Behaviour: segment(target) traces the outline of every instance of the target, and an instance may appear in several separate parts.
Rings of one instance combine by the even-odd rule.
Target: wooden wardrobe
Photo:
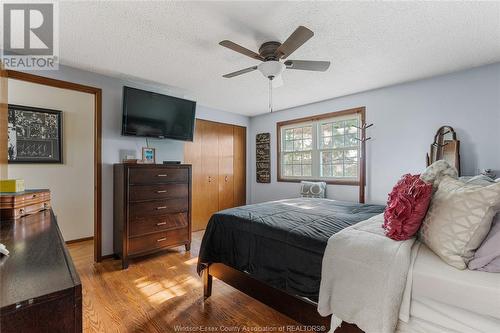
[[[196,119],[194,141],[186,143],[184,149],[184,162],[192,165],[192,231],[205,229],[210,217],[217,211],[246,204],[246,128],[234,125]]]

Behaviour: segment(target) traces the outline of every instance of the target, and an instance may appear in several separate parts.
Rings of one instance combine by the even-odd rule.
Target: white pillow
[[[301,181],[301,188],[300,193],[301,197],[318,198],[325,198],[326,192],[326,183],[324,182],[319,182]]]
[[[421,227],[420,234],[422,241],[447,263],[459,269],[465,269],[490,229],[493,217],[500,208],[500,182],[487,186],[470,185],[445,175],[441,181],[438,188],[431,201],[429,209]]]

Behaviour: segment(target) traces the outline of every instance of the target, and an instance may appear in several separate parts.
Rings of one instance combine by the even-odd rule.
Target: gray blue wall
[[[125,137],[121,136],[122,108],[122,90],[124,85],[171,95],[182,97],[186,96],[186,92],[177,88],[145,82],[125,80],[81,70],[61,65],[59,71],[37,71],[33,74],[82,84],[102,88],[102,251],[103,255],[111,254],[113,250],[113,177],[112,164],[120,162],[120,150],[135,150],[140,159],[141,148],[146,145],[146,140],[142,138]],[[248,117],[206,107],[198,104],[196,114],[197,118],[239,125],[247,127],[249,123]],[[165,160],[183,160],[183,142],[165,139],[166,140],[149,140],[149,145],[156,148],[158,162]],[[247,187],[248,198],[250,196],[249,191],[250,183]]]
[[[251,203],[298,196],[299,185],[295,183],[276,182],[276,122],[362,106],[366,106],[367,123],[375,123],[367,132],[373,139],[367,143],[367,198],[369,202],[384,203],[390,190],[400,176],[406,173],[421,173],[425,167],[425,157],[437,129],[443,125],[451,125],[456,131],[461,144],[461,157],[463,174],[470,175],[477,174],[478,169],[490,168],[500,170],[500,143],[498,135],[500,126],[500,63],[468,70],[365,92],[263,115],[251,118],[249,135],[251,147],[249,153],[251,160]],[[255,134],[263,132],[271,132],[272,174],[272,184],[258,184],[255,180]],[[357,188],[350,186],[328,186],[328,197],[346,200],[357,200]],[[500,171],[496,174],[500,177]]]
[[[373,139],[367,143],[367,198],[369,202],[383,203],[396,180],[405,172],[420,173],[425,167],[425,157],[437,129],[444,124],[454,126],[461,141],[462,168],[464,174],[476,174],[478,169],[489,168],[497,170],[500,176],[500,147],[497,136],[500,125],[500,63],[459,72],[388,87],[311,104],[250,118],[198,105],[197,118],[247,126],[247,200],[252,203],[298,196],[299,184],[276,182],[276,122],[291,119],[362,106],[366,106],[367,121],[375,124],[368,133]],[[121,136],[122,86],[126,85],[182,97],[186,97],[186,92],[176,88],[144,82],[124,80],[67,67],[61,66],[60,71],[35,72],[35,74],[97,87],[103,89],[103,130],[102,134],[103,188],[102,204],[103,238],[103,255],[112,253],[112,164],[119,162],[119,150],[135,150],[139,153],[146,140]],[[271,132],[272,160],[272,184],[257,184],[255,180],[255,135],[262,132]],[[183,143],[171,140],[151,140],[150,145],[157,148],[158,161],[169,159],[183,160]],[[350,186],[328,186],[328,197],[346,200],[357,200],[357,188]]]

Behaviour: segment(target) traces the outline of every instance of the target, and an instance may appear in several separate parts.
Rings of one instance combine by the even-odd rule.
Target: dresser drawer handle
[[[164,190],[159,190],[155,192],[159,194],[161,193],[165,193],[168,191]]]
[[[160,222],[155,225],[159,226],[165,225],[168,223],[164,222]]]
[[[163,237],[165,238],[161,238],[156,241],[158,242],[162,242],[166,240],[168,238]]]
[[[161,207],[157,207],[156,210],[160,210],[165,209],[168,207],[166,206],[159,206]]]
[[[158,174],[157,177],[167,177],[167,174]]]

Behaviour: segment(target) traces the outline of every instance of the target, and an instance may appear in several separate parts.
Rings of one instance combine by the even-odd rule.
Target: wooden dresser
[[[122,259],[122,268],[128,268],[128,259],[152,253],[176,246],[185,245],[186,251],[190,251],[191,237],[191,165],[182,164],[172,165],[144,164],[114,164],[114,254]]]
[[[0,333],[35,333],[39,332],[50,333],[54,332],[69,333],[82,332],[82,294],[81,283],[58,227],[55,217],[51,210],[46,210],[14,220],[1,219],[0,224],[0,243],[4,244],[10,252],[9,256],[0,258]]]

